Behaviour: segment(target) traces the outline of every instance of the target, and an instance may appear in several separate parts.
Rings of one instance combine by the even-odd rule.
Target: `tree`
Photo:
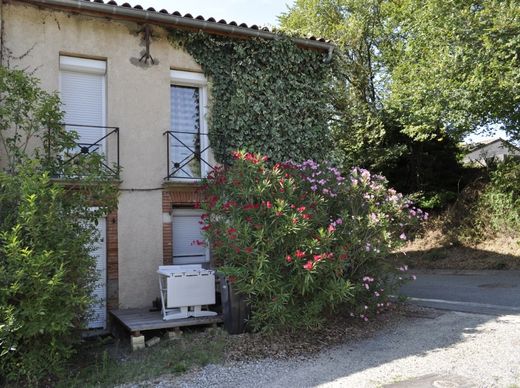
[[[95,270],[95,260],[89,255],[98,237],[95,231],[95,221],[115,207],[118,187],[114,186],[102,166],[100,155],[86,155],[76,158],[76,163],[62,164],[59,156],[71,150],[76,135],[66,132],[60,124],[62,114],[58,97],[41,90],[37,80],[20,71],[0,68],[0,138],[4,149],[1,154],[6,170],[0,172],[0,386],[4,383],[3,379],[34,385],[43,377],[59,373],[74,350],[74,344],[80,339],[79,332],[89,314],[94,284],[98,276]],[[65,185],[52,179],[58,172],[60,177],[70,178],[75,180]],[[91,210],[94,204],[98,210]]]
[[[501,1],[493,0],[433,1],[406,0],[398,2],[388,2],[388,28],[393,35],[391,49],[384,55],[391,79],[386,106],[399,116],[405,132],[416,138],[430,137],[437,129],[457,139],[474,132],[484,130],[492,132],[498,125],[514,138],[520,139],[520,2],[515,0]]]
[[[515,0],[501,1],[493,0],[433,1],[413,0],[392,1],[384,0],[297,0],[294,6],[279,18],[283,29],[320,35],[332,39],[339,47],[339,79],[345,84],[337,89],[340,94],[350,96],[344,113],[371,112],[375,109],[391,117],[397,124],[400,131],[418,140],[448,135],[457,140],[468,134],[484,129],[490,131],[501,125],[510,135],[518,139],[520,135],[520,60],[520,2]],[[361,125],[365,125],[366,114],[350,116]],[[351,98],[355,97],[365,109],[357,109]],[[373,132],[370,120],[366,130]]]
[[[378,0],[297,0],[287,13],[280,16],[281,26],[286,31],[323,36],[332,40],[337,46],[335,57],[335,91],[333,101],[337,116],[332,125],[335,141],[337,158],[343,166],[360,165],[386,174],[393,185],[403,192],[442,190],[457,191],[461,173],[457,158],[457,144],[465,135],[484,129],[491,131],[501,124],[514,138],[520,136],[520,75],[519,67],[520,27],[520,3],[516,1],[432,1],[406,0],[400,1]]]
[[[280,20],[282,29],[305,35],[310,34],[329,38],[338,46],[334,55],[335,75],[334,92],[332,98],[336,113],[332,126],[336,147],[336,157],[343,166],[360,165],[378,171],[384,166],[392,162],[404,152],[405,148],[403,144],[390,140],[394,133],[399,131],[394,120],[383,109],[383,93],[385,89],[385,74],[381,46],[386,39],[382,22],[385,18],[381,0],[297,0],[289,12],[280,16]]]

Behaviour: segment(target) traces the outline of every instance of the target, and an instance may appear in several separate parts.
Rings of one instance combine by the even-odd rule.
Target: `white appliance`
[[[201,317],[218,315],[213,311],[202,310],[202,306],[215,304],[215,272],[212,270],[203,269],[200,264],[194,264],[192,265],[180,265],[160,266],[158,271],[161,296],[163,320],[179,319],[191,317]]]

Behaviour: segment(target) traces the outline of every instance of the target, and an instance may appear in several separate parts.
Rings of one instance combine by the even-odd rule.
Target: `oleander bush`
[[[405,267],[397,268],[386,260],[387,255],[406,241],[407,237],[427,215],[412,206],[408,200],[388,187],[385,178],[356,167],[344,175],[332,166],[311,161],[300,163],[273,163],[260,155],[234,151],[234,163],[229,167],[216,168],[202,188],[206,199],[202,206],[206,211],[201,220],[202,227],[210,243],[216,266],[234,283],[238,291],[247,296],[252,309],[251,329],[268,331],[282,329],[317,328],[324,322],[328,313],[340,308],[348,308],[352,314],[364,320],[384,310],[389,303],[388,296],[399,283],[408,279]]]

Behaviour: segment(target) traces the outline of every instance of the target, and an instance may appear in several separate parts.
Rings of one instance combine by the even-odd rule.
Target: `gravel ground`
[[[174,387],[377,387],[434,374],[441,376],[455,376],[466,383],[467,387],[514,387],[520,384],[520,316],[507,316],[497,317],[455,312],[448,312],[411,318],[385,328],[374,336],[325,350],[309,358],[295,358],[284,360],[267,359],[248,362],[231,362],[225,365],[210,365],[202,369],[180,376],[167,376],[140,384],[138,386]]]

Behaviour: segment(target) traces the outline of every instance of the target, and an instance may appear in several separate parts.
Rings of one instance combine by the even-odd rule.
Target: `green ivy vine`
[[[240,149],[262,153],[276,160],[289,160],[300,161],[308,159],[323,160],[331,149],[328,125],[331,115],[329,80],[331,75],[331,65],[324,62],[324,52],[299,48],[290,38],[280,35],[280,39],[236,39],[199,32],[172,31],[170,37],[171,43],[184,49],[200,64],[210,83],[211,99],[208,121],[210,142],[217,161],[227,163],[231,150]]]

